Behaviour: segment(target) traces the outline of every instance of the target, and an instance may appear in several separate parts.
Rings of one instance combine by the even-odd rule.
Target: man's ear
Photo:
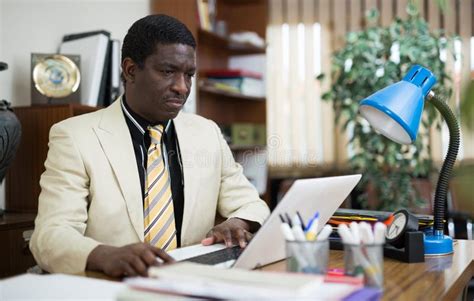
[[[135,80],[135,74],[137,68],[138,68],[137,64],[130,58],[128,57],[124,59],[122,63],[122,69],[123,75],[127,83],[128,82],[133,83]]]

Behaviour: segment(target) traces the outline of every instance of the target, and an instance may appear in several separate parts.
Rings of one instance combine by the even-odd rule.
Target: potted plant
[[[418,137],[414,145],[400,145],[374,133],[366,121],[358,113],[359,101],[376,91],[399,80],[413,64],[420,64],[433,71],[438,81],[434,90],[443,99],[449,99],[452,91],[449,85],[451,80],[445,69],[445,62],[439,57],[442,52],[448,53],[454,39],[445,37],[442,32],[431,32],[426,22],[420,17],[417,9],[412,3],[407,7],[408,15],[407,20],[397,19],[386,28],[374,25],[379,13],[373,9],[367,15],[368,26],[364,31],[347,33],[345,46],[332,55],[332,88],[322,96],[324,100],[331,101],[335,110],[336,120],[349,135],[348,145],[352,152],[349,162],[350,167],[364,174],[358,188],[362,193],[357,198],[363,208],[393,210],[402,207],[410,207],[415,208],[427,202],[421,198],[414,186],[417,178],[429,178],[434,168],[429,141],[429,128],[435,126],[440,130],[440,122],[438,114],[432,106],[427,104]],[[369,202],[369,197],[375,193],[377,202]],[[323,79],[322,74],[317,79]]]

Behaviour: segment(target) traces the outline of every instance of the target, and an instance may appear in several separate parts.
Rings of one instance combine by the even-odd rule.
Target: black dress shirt
[[[180,246],[182,224],[184,204],[184,187],[182,167],[178,142],[173,121],[170,120],[161,122],[165,129],[162,138],[164,159],[167,164],[169,170],[171,182],[171,189],[174,208],[175,222],[176,226],[178,247]],[[141,117],[130,109],[126,102],[125,94],[122,99],[122,108],[128,128],[130,132],[138,169],[143,201],[145,193],[145,180],[147,161],[147,151],[151,143],[151,140],[147,130],[148,126],[154,125]]]

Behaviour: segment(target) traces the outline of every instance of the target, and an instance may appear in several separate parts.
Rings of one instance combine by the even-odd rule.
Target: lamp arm
[[[428,100],[435,106],[445,120],[447,124],[450,136],[448,150],[439,175],[434,200],[434,235],[443,235],[444,231],[444,222],[446,206],[445,207],[446,202],[449,182],[453,166],[456,160],[460,144],[460,131],[458,122],[454,114],[447,104],[431,91],[428,96]]]

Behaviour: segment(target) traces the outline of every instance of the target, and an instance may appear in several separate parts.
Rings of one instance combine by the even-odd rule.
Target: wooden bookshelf
[[[201,29],[199,23],[196,0],[152,0],[151,4],[152,12],[168,14],[177,18],[187,25],[197,40],[197,64],[198,70],[197,83],[200,79],[200,71],[214,69],[228,69],[229,61],[232,56],[254,54],[265,54],[265,47],[257,47],[250,44],[233,42],[227,37],[219,36],[213,32]],[[197,88],[197,113],[218,123],[227,125],[238,122],[251,122],[261,124],[266,124],[266,111],[265,98],[248,96],[202,86]],[[216,20],[223,20],[227,23],[228,33],[244,31],[254,31],[261,37],[265,37],[268,15],[268,5],[267,0],[246,0],[242,1],[228,0],[217,0],[217,13]]]
[[[253,45],[249,43],[241,43],[233,41],[228,38],[220,36],[212,32],[202,29],[198,29],[198,42],[212,45],[215,47],[219,47],[228,51],[232,52],[233,55],[258,54],[265,54],[266,50],[264,47],[260,47]]]
[[[229,98],[234,99],[248,100],[255,101],[265,102],[266,98],[264,97],[259,97],[251,96],[239,93],[227,91],[207,86],[200,86],[199,89],[199,93],[202,94],[210,94],[218,96],[221,96],[224,100]]]

